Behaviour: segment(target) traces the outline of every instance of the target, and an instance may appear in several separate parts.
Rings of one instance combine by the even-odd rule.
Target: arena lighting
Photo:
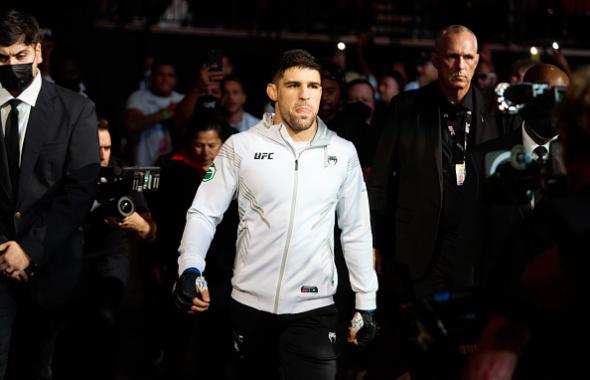
[[[555,50],[559,50],[560,47],[557,41],[554,41],[552,44],[552,48]]]
[[[346,49],[346,44],[343,42],[338,42],[337,45],[338,50],[343,51]]]
[[[535,56],[539,55],[539,51],[537,47],[533,46],[531,46],[530,50],[530,54],[534,56]]]

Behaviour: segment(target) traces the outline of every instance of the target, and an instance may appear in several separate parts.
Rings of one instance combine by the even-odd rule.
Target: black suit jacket
[[[482,196],[482,237],[484,244],[484,249],[482,253],[481,270],[481,277],[483,285],[487,287],[490,283],[491,277],[496,275],[501,266],[507,264],[505,250],[513,242],[508,240],[516,229],[525,219],[526,215],[530,210],[530,205],[526,203],[518,203],[516,195],[519,191],[516,184],[492,178],[497,181],[484,180],[480,183]],[[510,151],[515,145],[523,145],[522,128],[518,128],[506,135],[478,146],[473,152],[475,159],[479,164],[482,178],[486,178],[486,155],[496,151]]]
[[[28,286],[34,301],[39,305],[48,307],[64,302],[76,283],[80,272],[82,251],[80,227],[90,207],[95,191],[99,166],[97,121],[93,102],[82,96],[43,80],[37,103],[31,110],[22,151],[18,192],[13,200],[4,144],[0,144],[0,241],[15,240],[31,258],[35,274],[30,280]]]
[[[384,246],[387,238],[392,236],[391,226],[395,236],[394,246],[395,260],[406,264],[410,268],[410,273],[414,279],[422,278],[427,272],[434,253],[442,207],[443,186],[441,125],[439,107],[440,94],[437,81],[418,90],[405,92],[397,96],[393,99],[382,127],[382,133],[373,164],[371,175],[368,182],[369,197],[374,227],[374,243],[376,247]],[[471,129],[477,144],[497,137],[498,133],[494,117],[486,112],[484,99],[478,89],[474,88],[474,106]],[[468,148],[467,167],[468,180],[476,187],[478,179],[478,171],[475,167]],[[469,255],[469,246],[476,239],[467,232],[458,237],[458,243],[464,247],[458,249]],[[469,226],[471,218],[465,217],[463,224]],[[383,228],[382,224],[388,224],[389,228]]]

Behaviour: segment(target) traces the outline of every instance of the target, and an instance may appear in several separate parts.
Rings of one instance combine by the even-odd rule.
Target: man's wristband
[[[201,274],[200,270],[195,267],[189,267],[183,271],[183,275],[185,273],[196,273],[199,277]]]

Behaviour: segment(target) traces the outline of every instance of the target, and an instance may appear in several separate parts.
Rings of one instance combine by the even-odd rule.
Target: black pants
[[[233,329],[234,345],[238,359],[238,373],[241,378],[248,379],[278,379],[281,374],[285,380],[333,380],[336,375],[336,355],[337,308],[333,305],[301,313],[278,315],[260,311],[234,301],[230,304]]]
[[[63,330],[57,340],[53,367],[55,380],[83,378],[87,380],[109,380],[115,377],[119,352],[119,338],[120,334],[118,322],[119,309],[124,293],[124,285],[120,280],[113,277],[104,277],[94,276],[86,279],[81,296],[74,304],[73,310],[69,315]]]
[[[3,277],[0,280],[0,380],[4,379],[8,380],[51,379],[52,375],[51,366],[56,338],[63,324],[65,311],[62,307],[51,310],[39,308],[33,305],[25,286]]]

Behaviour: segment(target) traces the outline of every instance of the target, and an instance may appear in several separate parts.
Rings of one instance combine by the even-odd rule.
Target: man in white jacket
[[[173,297],[180,308],[192,314],[208,310],[210,299],[201,275],[205,269],[205,257],[216,227],[232,199],[237,197],[240,216],[232,285],[231,315],[234,333],[234,346],[240,357],[240,373],[244,378],[275,379],[279,369],[285,379],[334,379],[336,372],[336,338],[337,312],[333,298],[338,282],[334,258],[334,227],[337,214],[344,256],[350,273],[350,281],[356,296],[356,312],[351,325],[348,341],[365,346],[373,339],[376,329],[372,314],[376,307],[377,277],[373,266],[372,241],[367,193],[356,151],[353,145],[329,130],[317,116],[322,91],[320,68],[313,56],[302,50],[291,50],[284,53],[272,80],[267,87],[267,94],[275,104],[275,114],[266,114],[261,122],[247,131],[234,135],[227,140],[206,174],[187,215],[187,222],[179,251],[179,277]]]

